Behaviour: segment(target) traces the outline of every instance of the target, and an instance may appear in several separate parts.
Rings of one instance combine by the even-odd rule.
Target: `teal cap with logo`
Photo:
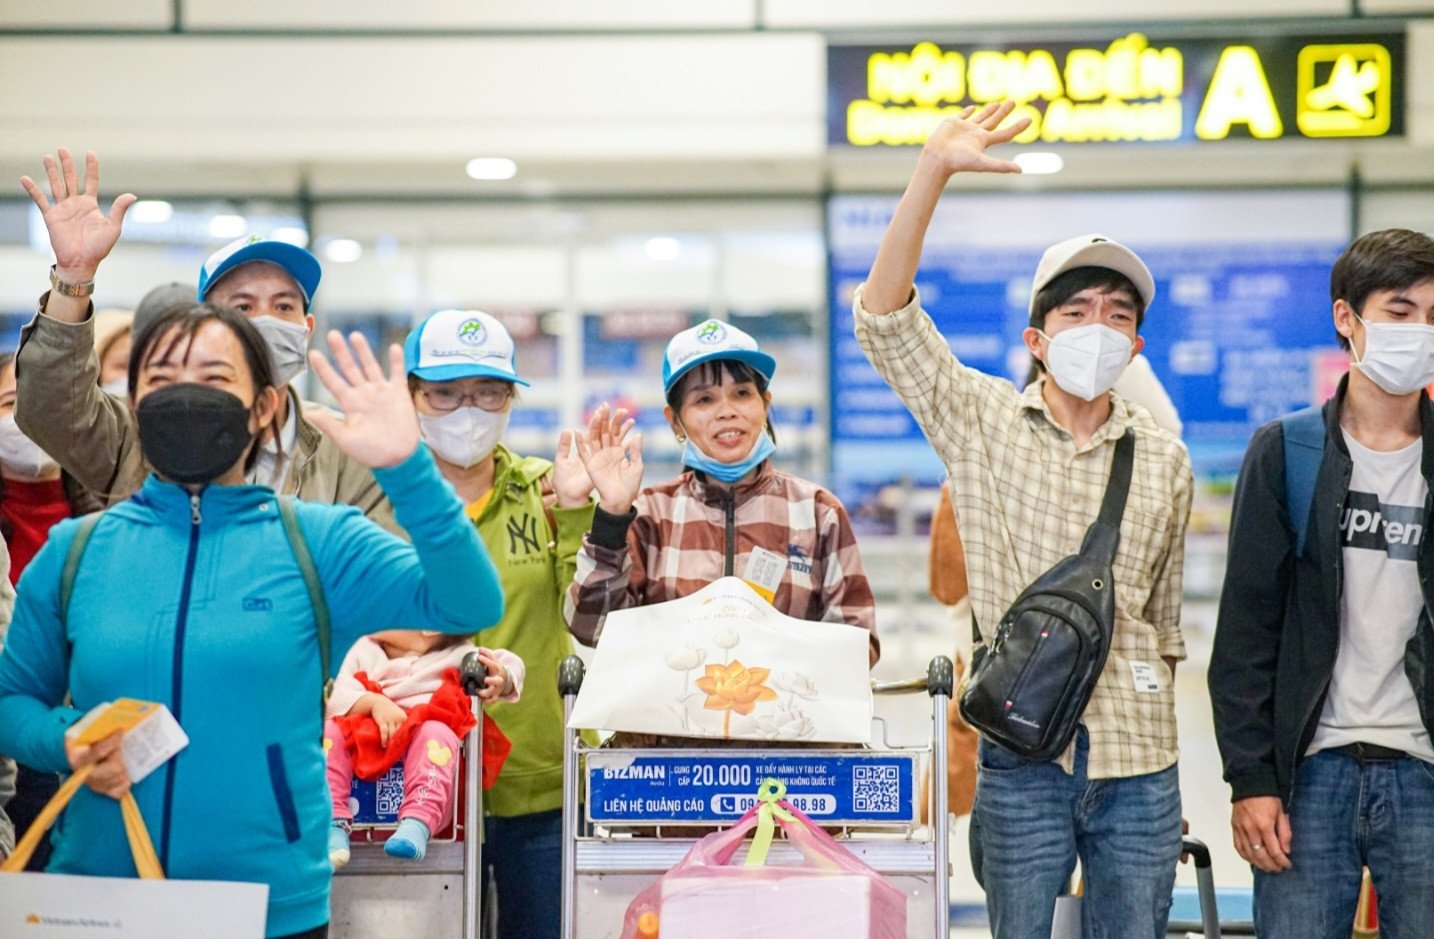
[[[676,334],[667,345],[663,366],[664,395],[691,369],[704,362],[716,359],[728,359],[740,361],[754,368],[768,380],[772,379],[776,366],[775,358],[760,351],[755,339],[737,327],[716,319],[709,320]]]
[[[448,381],[466,378],[494,378],[527,386],[528,382],[517,376],[514,360],[514,344],[507,330],[495,317],[481,311],[452,309],[434,313],[410,332],[405,342],[405,369],[407,374],[429,381]]]

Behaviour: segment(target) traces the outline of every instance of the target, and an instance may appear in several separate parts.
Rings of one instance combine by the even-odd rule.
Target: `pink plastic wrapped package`
[[[786,788],[769,780],[763,787],[763,800],[729,829],[701,838],[679,863],[636,897],[627,910],[622,935],[626,939],[754,939],[777,936],[787,939],[826,939],[837,936],[859,939],[903,939],[906,935],[906,894],[857,858],[803,814],[780,799]],[[779,826],[803,860],[798,866],[764,865],[773,826]],[[744,866],[730,863],[749,832],[759,829]]]

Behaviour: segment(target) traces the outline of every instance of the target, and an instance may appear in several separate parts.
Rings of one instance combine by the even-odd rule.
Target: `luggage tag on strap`
[[[93,745],[117,731],[122,731],[121,751],[127,774],[132,783],[138,783],[188,745],[189,739],[165,704],[121,699],[114,702],[105,702],[92,709],[67,731],[67,736],[74,744]]]
[[[788,563],[786,557],[760,547],[754,547],[750,553],[741,578],[770,603],[774,600],[776,589],[780,585]]]

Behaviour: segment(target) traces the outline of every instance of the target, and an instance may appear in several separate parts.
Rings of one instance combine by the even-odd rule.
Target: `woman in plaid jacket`
[[[668,344],[664,361],[665,416],[683,447],[684,472],[671,481],[642,490],[641,435],[630,433],[633,422],[609,415],[605,404],[595,415],[578,449],[600,497],[591,529],[583,542],[565,610],[572,633],[583,643],[596,644],[606,614],[612,610],[667,601],[691,594],[722,576],[737,575],[749,581],[785,614],[802,619],[846,624],[869,630],[871,663],[878,658],[873,599],[846,511],[836,496],[817,484],[776,469],[770,457],[776,446],[769,420],[770,382],[776,364],[749,335],[725,322],[710,320],[677,334]]]

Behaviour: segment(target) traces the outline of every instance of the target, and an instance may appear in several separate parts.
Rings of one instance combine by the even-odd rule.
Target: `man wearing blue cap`
[[[128,402],[101,392],[97,383],[98,363],[93,351],[92,294],[96,270],[118,239],[124,214],[136,198],[128,193],[116,198],[108,217],[97,208],[98,162],[93,153],[87,154],[85,186],[80,186],[72,156],[61,148],[59,163],[47,156],[44,161],[54,201],[52,206],[34,181],[23,177],[22,183],[42,213],[57,261],[51,272],[52,290],[40,300],[40,314],[23,329],[17,357],[18,425],[78,480],[113,504],[137,490],[148,470],[138,444],[134,417]],[[318,260],[308,251],[286,243],[252,237],[238,240],[214,253],[201,267],[197,299],[231,307],[245,313],[268,344],[277,382],[285,385],[303,370],[314,318],[307,311],[322,274]],[[263,441],[248,480],[312,501],[354,505],[379,524],[397,531],[390,506],[370,471],[349,459],[304,416],[301,400],[291,388],[280,400],[276,436]]]

